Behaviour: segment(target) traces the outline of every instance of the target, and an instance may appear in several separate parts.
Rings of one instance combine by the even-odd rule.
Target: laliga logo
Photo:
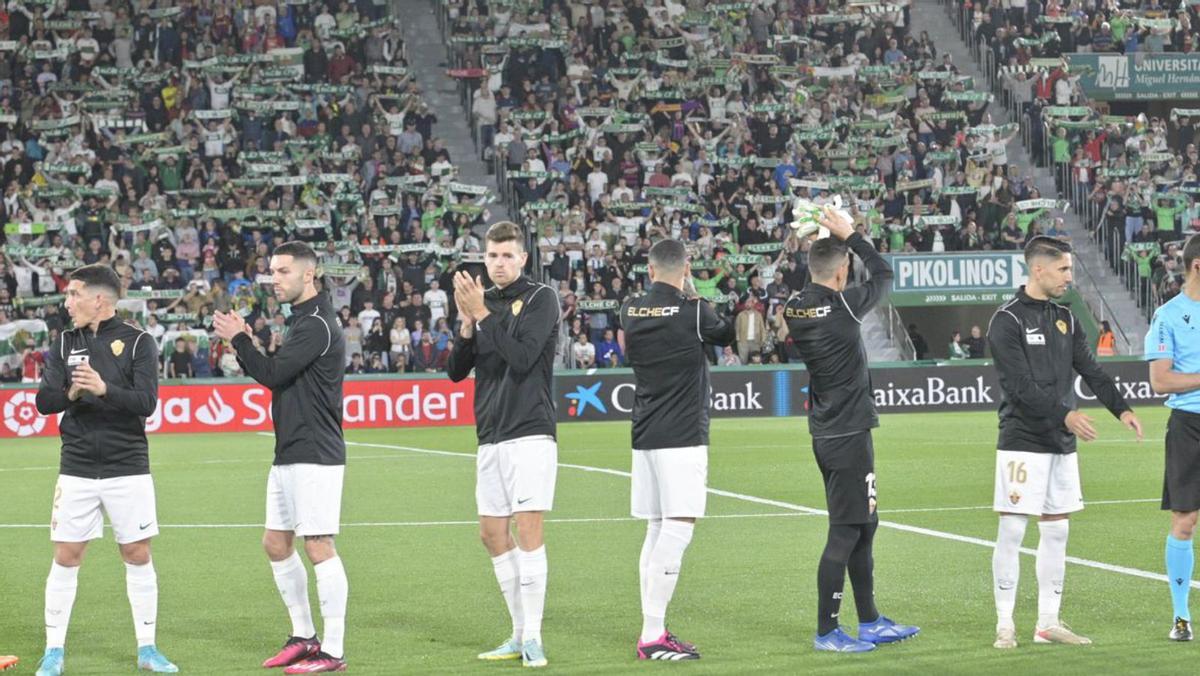
[[[216,389],[214,388],[207,402],[195,412],[195,416],[198,421],[204,424],[212,426],[218,426],[223,425],[231,421],[235,415],[234,409],[223,401]]]
[[[20,437],[25,437],[38,434],[42,431],[45,425],[45,418],[37,412],[35,402],[35,394],[24,391],[18,391],[4,404],[4,423],[8,430]]]

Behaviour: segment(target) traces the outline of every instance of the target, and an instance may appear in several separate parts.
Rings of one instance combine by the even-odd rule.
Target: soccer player
[[[1141,438],[1141,423],[1117,390],[1112,378],[1099,367],[1089,348],[1090,340],[1069,309],[1052,301],[1063,296],[1072,280],[1072,253],[1068,242],[1040,235],[1027,242],[1024,252],[1030,281],[994,313],[989,325],[988,339],[1002,391],[995,479],[994,510],[1000,514],[998,535],[993,557],[994,591],[997,615],[996,648],[1009,649],[1017,646],[1013,616],[1019,576],[1019,551],[1029,516],[1038,517],[1039,539],[1036,563],[1039,594],[1035,643],[1091,644],[1090,640],[1071,631],[1059,618],[1065,570],[1069,515],[1084,508],[1079,475],[1076,436],[1088,442],[1097,438],[1092,418],[1075,409],[1074,374],[1078,373],[1108,410]]]
[[[348,583],[343,564],[334,547],[334,536],[339,532],[341,499],[346,457],[342,428],[342,401],[345,341],[329,297],[315,289],[317,257],[308,243],[287,241],[274,249],[270,267],[275,298],[291,307],[286,338],[274,357],[267,357],[256,349],[250,328],[237,313],[214,313],[214,329],[218,336],[230,341],[246,374],[271,390],[275,440],[275,459],[268,476],[265,532],[263,542],[277,586],[292,621],[292,634],[280,651],[263,663],[263,667],[285,667],[288,674],[345,671],[344,636]],[[324,630],[323,641],[317,640],[308,594],[308,573],[294,546],[295,537],[304,538],[304,549],[314,569]]]
[[[1157,310],[1145,339],[1144,358],[1149,361],[1150,381],[1155,392],[1170,395],[1166,403],[1171,409],[1166,436],[1166,455],[1162,509],[1171,511],[1171,528],[1166,541],[1166,566],[1172,597],[1175,621],[1168,638],[1178,641],[1193,640],[1188,600],[1194,565],[1193,536],[1200,507],[1200,333],[1195,329],[1200,323],[1200,236],[1192,236],[1183,247],[1185,282],[1182,292]]]
[[[557,470],[556,420],[552,394],[552,373],[560,315],[558,296],[554,290],[521,275],[527,256],[522,229],[511,221],[494,223],[486,233],[485,260],[488,275],[495,286],[485,290],[480,280],[461,270],[455,273],[454,292],[461,323],[447,367],[448,376],[457,383],[475,369],[475,410],[478,444],[476,498],[482,542],[492,558],[493,568],[512,619],[512,636],[495,649],[477,656],[483,661],[521,659],[527,668],[547,665],[541,633],[548,569],[543,537],[543,514],[552,509]],[[513,520],[516,525],[516,542],[510,530]]]
[[[813,647],[822,652],[867,652],[878,644],[900,641],[919,633],[918,627],[899,624],[880,614],[875,606],[873,587],[873,541],[878,525],[876,483],[871,429],[878,426],[869,375],[867,356],[859,328],[863,317],[886,295],[893,277],[892,270],[866,239],[854,231],[852,221],[826,205],[819,220],[832,236],[814,241],[807,257],[812,282],[787,300],[784,311],[785,321],[810,375],[809,431],[813,439],[813,451],[825,485],[829,517],[827,542],[818,566],[818,625]],[[838,624],[846,572],[852,583],[859,621],[859,638],[850,637]],[[863,285],[846,290],[850,251],[859,256],[871,278]]]
[[[636,393],[632,416],[632,449],[631,514],[648,522],[639,564],[643,623],[637,650],[638,660],[697,660],[701,656],[693,645],[679,640],[665,628],[665,615],[678,580],[683,555],[692,538],[695,520],[705,515],[709,427],[709,374],[705,345],[729,346],[737,336],[735,324],[720,319],[707,302],[700,300],[687,282],[691,275],[686,249],[680,241],[667,239],[656,243],[649,252],[648,271],[652,284],[646,293],[627,302],[619,314],[628,360],[636,378]]]
[[[157,578],[151,557],[151,539],[159,532],[153,483],[150,473],[145,421],[157,408],[158,352],[153,337],[115,316],[122,285],[113,268],[95,263],[77,269],[70,274],[65,303],[74,328],[63,332],[48,354],[35,404],[42,415],[63,413],[60,425],[62,444],[60,471],[54,493],[51,524],[54,558],[45,588],[46,650],[37,670],[38,676],[57,676],[63,673],[65,641],[77,587],[78,574],[88,542],[103,536],[103,513],[107,513],[125,566],[127,594],[131,608],[138,647],[137,668],[162,673],[179,671],[155,646],[158,596]]]

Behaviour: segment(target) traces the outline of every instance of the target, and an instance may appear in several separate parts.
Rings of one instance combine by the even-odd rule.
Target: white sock
[[[1038,583],[1038,628],[1042,629],[1060,625],[1059,612],[1061,604],[1066,565],[1066,552],[1069,529],[1069,521],[1064,519],[1049,521],[1039,521],[1040,538],[1037,551],[1036,564]]]
[[[520,644],[523,636],[524,619],[521,602],[518,549],[514,548],[508,552],[492,558],[493,567],[496,578],[510,614],[512,625],[512,640]]]
[[[518,559],[521,607],[524,620],[523,625],[523,641],[535,640],[541,642],[541,626],[543,617],[548,577],[548,565],[545,546],[532,551],[519,550]]]
[[[77,589],[77,582],[79,567],[64,567],[53,561],[45,587],[45,608],[46,648],[63,648]]]
[[[665,619],[666,611],[675,590],[679,575],[683,555],[691,540],[695,524],[671,519],[664,519],[661,529],[649,561],[649,580],[643,606],[643,626],[641,640],[647,642],[658,639],[665,631]]]
[[[348,580],[340,557],[335,556],[314,566],[318,595],[323,621],[323,633],[321,641],[322,651],[335,658],[342,658],[344,654],[344,632],[348,593]]]
[[[157,575],[151,560],[144,565],[125,564],[127,593],[132,613],[138,647],[155,645],[158,599]]]
[[[646,603],[646,597],[649,581],[649,572],[650,558],[662,527],[662,519],[648,520],[646,534],[641,552],[639,563],[640,597],[643,609]]]
[[[298,553],[294,550],[290,557],[282,561],[272,561],[271,563],[277,588],[292,620],[292,636],[311,639],[316,633],[312,616],[308,593],[308,577],[306,569]]]
[[[1015,607],[1020,569],[1019,552],[1029,517],[1021,515],[1000,515],[997,541],[993,556],[993,585],[997,617],[997,629],[1014,629],[1013,612]]]

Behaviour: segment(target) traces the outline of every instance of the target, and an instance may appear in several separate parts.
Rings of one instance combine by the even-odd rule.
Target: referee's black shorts
[[[1167,426],[1165,466],[1162,505],[1162,509],[1183,512],[1200,511],[1200,414],[1172,409]]]
[[[873,445],[871,432],[868,430],[846,436],[813,439],[814,454],[825,484],[829,522],[834,525],[857,525],[871,523],[877,519]]]

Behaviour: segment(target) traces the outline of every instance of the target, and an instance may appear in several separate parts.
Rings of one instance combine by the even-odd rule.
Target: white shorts
[[[554,438],[547,436],[530,436],[493,444],[485,444],[478,447],[476,497],[478,515],[493,517],[507,517],[516,512],[546,512],[553,508],[557,469],[557,445]]]
[[[633,450],[631,481],[631,514],[636,518],[651,519],[674,518],[700,518],[706,514],[708,450],[706,446],[646,450]]]
[[[159,533],[154,487],[151,474],[143,474],[105,479],[89,479],[60,474],[55,488],[51,520],[51,541],[77,543],[101,538],[103,534],[103,515],[107,514],[117,542],[122,545],[155,537]]]
[[[339,533],[341,499],[345,465],[340,465],[303,464],[273,465],[268,475],[266,505],[266,528],[270,530],[289,531],[298,536],[334,535]]]
[[[1037,516],[1053,514],[1066,514],[1081,511],[1084,507],[1082,495],[1077,453],[1057,454],[998,450],[997,455],[995,482],[994,511]]]

